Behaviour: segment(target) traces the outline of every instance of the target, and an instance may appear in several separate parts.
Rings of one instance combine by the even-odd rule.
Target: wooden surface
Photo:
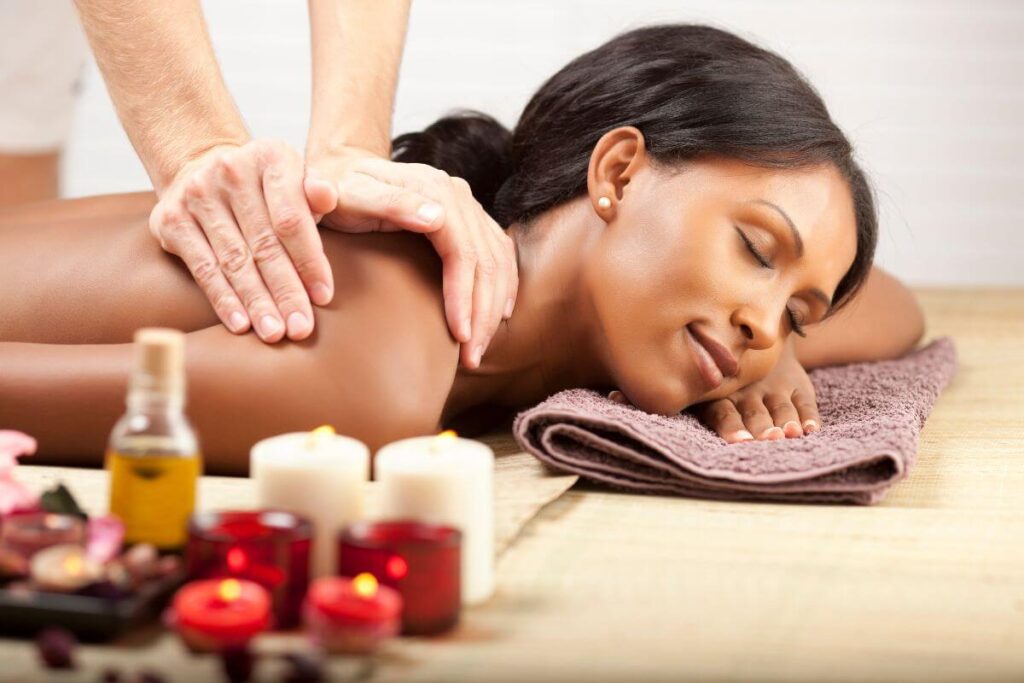
[[[334,680],[468,681],[585,680],[595,681],[716,680],[822,681],[1024,681],[1024,365],[1024,290],[982,292],[917,290],[929,318],[925,341],[947,334],[955,338],[961,366],[923,429],[918,459],[908,478],[894,486],[881,504],[871,507],[719,502],[613,493],[581,484],[542,509],[499,560],[497,595],[486,605],[466,612],[457,632],[437,639],[399,639],[372,661],[333,660]],[[174,638],[138,636],[115,648],[82,648],[83,672],[54,680],[93,681],[107,662],[133,670],[150,665],[181,681],[217,680],[216,663],[209,658],[184,657]],[[0,680],[43,680],[28,645],[6,641],[0,647]],[[297,636],[278,636],[259,643],[264,652],[301,645]],[[507,433],[487,439],[502,453],[516,450]],[[271,660],[258,671],[259,680],[274,681],[280,669]]]

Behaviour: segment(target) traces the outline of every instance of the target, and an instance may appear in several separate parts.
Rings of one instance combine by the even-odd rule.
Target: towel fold
[[[957,357],[952,337],[941,337],[899,359],[818,368],[809,372],[823,424],[819,431],[797,438],[729,444],[687,411],[671,416],[653,414],[614,401],[591,389],[567,389],[516,415],[512,432],[520,446],[553,469],[578,474],[587,479],[634,492],[732,500],[873,504],[882,499],[889,486],[906,476],[917,454],[919,434],[937,398],[957,371]]]

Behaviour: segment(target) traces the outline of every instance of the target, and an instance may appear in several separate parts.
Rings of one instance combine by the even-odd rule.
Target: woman
[[[726,32],[699,25],[665,25],[628,32],[569,63],[535,93],[512,135],[481,115],[450,117],[395,141],[396,160],[427,163],[465,181],[516,242],[520,281],[515,313],[499,330],[477,370],[458,367],[458,345],[446,328],[438,257],[420,234],[321,234],[339,295],[321,312],[315,334],[301,342],[273,346],[226,331],[183,266],[166,256],[143,229],[153,198],[148,195],[89,198],[8,212],[0,223],[0,424],[37,436],[41,455],[55,462],[100,464],[107,432],[122,410],[134,329],[151,324],[186,330],[189,407],[211,472],[244,472],[249,446],[266,435],[329,423],[375,448],[391,440],[456,425],[463,430],[482,414],[509,413],[567,387],[618,388],[636,407],[666,415],[700,405],[718,432],[757,425],[780,427],[815,410],[805,367],[901,355],[922,335],[921,313],[905,289],[871,269],[878,225],[870,188],[820,98],[787,61]],[[836,315],[868,281],[860,312],[824,325],[818,343],[801,347],[792,338]],[[72,269],[80,286],[66,287],[63,277]]]

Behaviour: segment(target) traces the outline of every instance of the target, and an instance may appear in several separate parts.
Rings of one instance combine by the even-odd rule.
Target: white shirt
[[[55,151],[63,147],[69,135],[78,85],[88,53],[88,44],[71,0],[0,0],[0,154],[28,154]]]

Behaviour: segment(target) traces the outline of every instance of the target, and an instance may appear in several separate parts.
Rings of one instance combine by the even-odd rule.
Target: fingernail
[[[325,283],[315,283],[311,288],[311,294],[314,305],[325,305],[330,302],[331,294],[330,288]]]
[[[238,311],[233,311],[229,317],[229,322],[231,327],[234,332],[240,332],[247,326],[247,317]]]
[[[790,424],[794,425],[794,428],[802,434],[803,432],[802,428],[801,428],[799,423],[794,420],[787,421],[782,428],[785,433],[787,431]]]
[[[308,320],[306,316],[299,312],[294,312],[288,316],[287,325],[289,334],[293,335],[305,330],[308,325]]]
[[[483,350],[483,345],[477,345],[474,349],[472,355],[472,359],[475,366],[479,367],[481,361]]]
[[[433,223],[441,214],[442,208],[439,204],[433,203],[423,203],[417,211],[417,216],[424,224],[429,225]]]
[[[762,432],[761,437],[765,437],[774,431],[772,430],[777,430],[778,434],[784,438],[784,433],[781,428],[777,427],[778,426],[774,426],[769,428]],[[773,438],[777,435],[772,434],[767,438]]]
[[[263,336],[269,337],[275,333],[281,328],[281,324],[276,317],[269,315],[264,315],[260,322],[260,328]]]
[[[753,440],[754,438],[752,434],[746,430],[742,430],[735,432],[734,436],[741,440]]]
[[[819,427],[818,423],[812,419],[807,419],[803,424],[804,429],[809,432],[818,431]]]
[[[513,299],[509,298],[506,304],[503,315],[506,318],[510,317],[512,313],[514,303]]]

